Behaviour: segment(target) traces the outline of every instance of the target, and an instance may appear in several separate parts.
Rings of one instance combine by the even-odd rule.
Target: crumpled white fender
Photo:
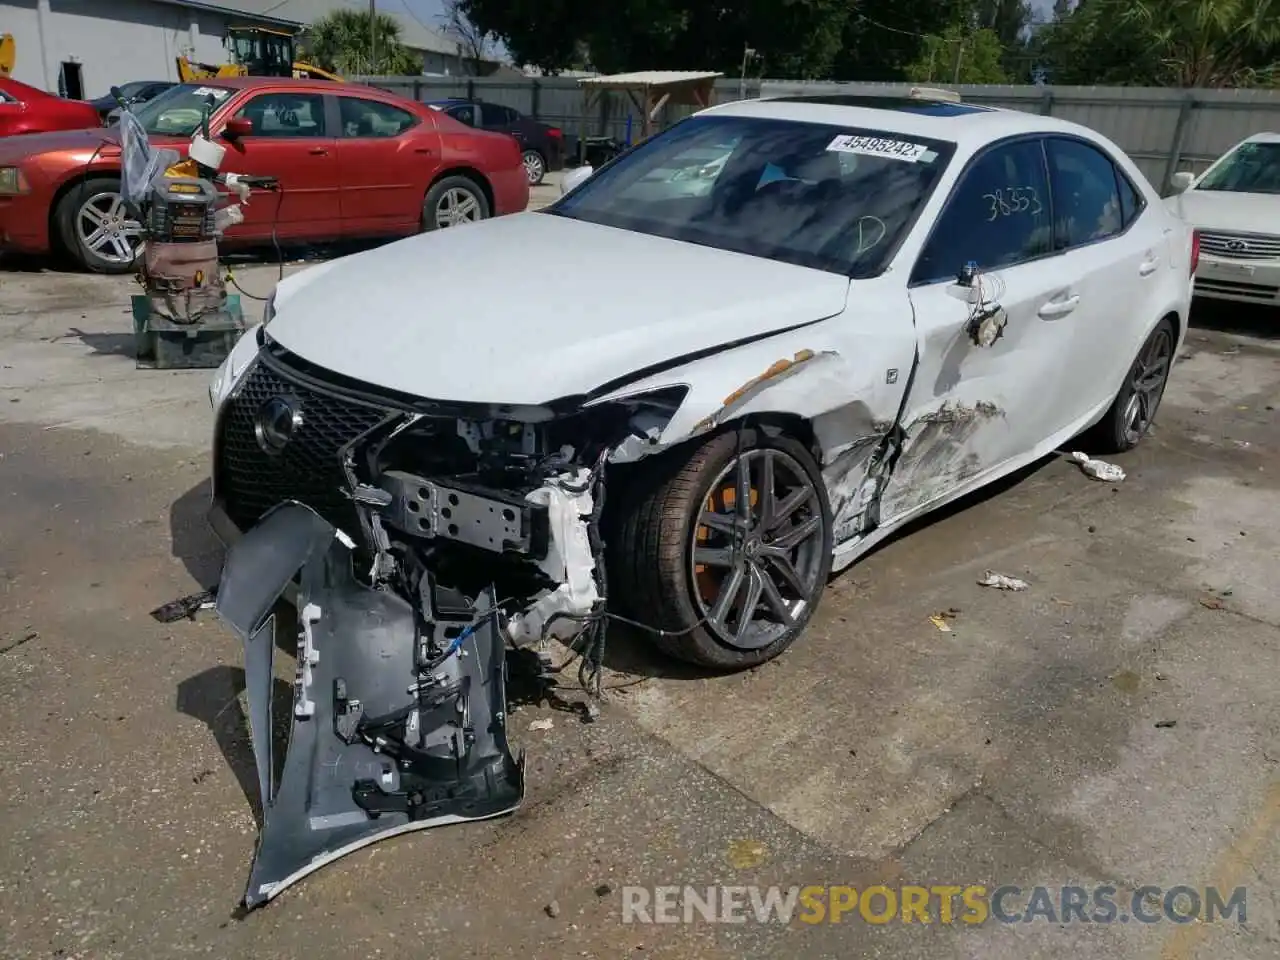
[[[513,616],[508,625],[509,638],[517,646],[540,641],[545,623],[557,612],[580,616],[589,613],[599,597],[594,575],[595,563],[588,534],[587,519],[594,508],[590,490],[576,494],[565,490],[562,485],[581,486],[589,481],[590,471],[584,468],[574,473],[562,474],[527,495],[527,501],[547,506],[550,531],[550,540],[547,556],[538,563],[545,575],[560,583],[558,587],[542,596],[524,612]],[[582,631],[583,625],[578,621],[562,619],[553,623],[547,635],[566,642]]]

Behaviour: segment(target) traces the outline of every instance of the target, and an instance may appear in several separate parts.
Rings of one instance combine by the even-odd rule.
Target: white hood
[[[684,355],[839,314],[845,307],[849,279],[835,274],[538,213],[525,213],[420,235],[306,270],[279,283],[268,335],[286,349],[319,366],[374,385],[437,400],[532,405],[587,392],[617,378]]]
[[[1203,191],[1193,189],[1166,199],[1168,210],[1197,229],[1230,233],[1280,234],[1280,196],[1276,195],[1217,191]]]

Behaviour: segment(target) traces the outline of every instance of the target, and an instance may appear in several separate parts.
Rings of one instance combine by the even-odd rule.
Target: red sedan
[[[101,119],[95,108],[87,103],[58,97],[8,77],[0,77],[0,137],[40,133],[49,131],[72,130],[101,127]]]
[[[323,242],[342,238],[403,236],[525,210],[530,192],[519,145],[510,136],[471,129],[425,105],[365,86],[322,81],[267,78],[237,78],[178,85],[136,110],[154,146],[184,150],[200,124],[202,105],[215,98],[209,132],[228,147],[222,171],[279,178],[279,193],[256,191],[244,209],[245,219],[223,237],[223,246],[284,242]],[[0,139],[0,248],[35,254],[63,251],[94,272],[123,273],[133,269],[142,239],[139,225],[127,217],[120,198],[120,148],[115,127]]]

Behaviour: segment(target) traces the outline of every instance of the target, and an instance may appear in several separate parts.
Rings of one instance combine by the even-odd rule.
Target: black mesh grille
[[[389,416],[394,411],[310,388],[259,362],[249,373],[234,397],[228,400],[221,427],[216,466],[219,496],[231,520],[243,531],[254,525],[264,513],[284,500],[296,500],[311,507],[344,532],[358,539],[360,526],[353,506],[343,492],[346,482],[340,460],[340,450]],[[303,416],[298,431],[279,454],[267,454],[257,442],[254,422],[262,406],[274,397],[288,397]]]

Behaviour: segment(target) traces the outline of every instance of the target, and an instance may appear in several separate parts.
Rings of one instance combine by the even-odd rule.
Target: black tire
[[[725,433],[669,452],[640,467],[619,504],[614,505],[607,544],[610,596],[630,618],[675,634],[656,638],[657,646],[670,656],[706,667],[727,670],[749,668],[777,657],[801,635],[816,609],[831,570],[832,522],[825,487],[812,454],[799,442],[753,429]],[[771,460],[776,494],[782,477],[783,496],[770,504],[785,507],[789,498],[803,503],[781,519],[798,522],[776,528],[784,533],[748,532],[740,547],[724,546],[732,541],[730,534],[706,525],[714,497],[727,495],[725,472],[735,475],[741,458],[746,458],[752,496],[763,490],[759,463]],[[798,579],[788,581],[776,565],[782,539],[809,525],[814,516],[818,524],[789,555],[790,570]],[[766,619],[737,620],[739,640],[729,641],[729,617],[754,594],[753,612],[769,607]],[[740,587],[721,624],[708,614],[741,567]],[[711,552],[730,558],[728,563],[702,564],[697,560]],[[763,588],[762,569],[773,586],[772,594]],[[709,550],[694,554],[694,537]],[[718,586],[703,579],[721,571]],[[736,514],[718,514],[720,523]]]
[[[106,198],[120,196],[120,179],[115,177],[90,177],[74,185],[59,201],[54,218],[59,242],[62,247],[77,264],[92,272],[106,274],[124,274],[135,270],[142,251],[141,242],[133,243],[123,231],[128,229],[126,222],[115,223],[115,217],[126,217],[122,204],[115,210],[105,211],[112,204]],[[106,241],[108,251],[105,255],[87,242],[94,234],[84,236],[78,226],[84,208],[91,203],[98,212],[107,214],[106,226],[112,238]],[[117,235],[134,247],[134,256],[127,260],[114,250]]]
[[[1084,438],[1090,451],[1102,454],[1117,454],[1133,449],[1147,433],[1155,417],[1166,386],[1176,347],[1176,328],[1173,320],[1167,317],[1157,324],[1139,351],[1113,403],[1101,420],[1087,432]],[[1139,396],[1139,386],[1144,388]]]
[[[546,158],[537,149],[527,149],[523,151],[522,158],[530,186],[536,186],[542,183],[545,177],[547,166]]]
[[[487,219],[490,215],[490,208],[484,192],[474,180],[459,174],[445,177],[431,186],[424,199],[421,229],[425,232]],[[473,205],[474,215],[466,219],[448,223],[442,222],[447,216],[447,208],[460,197],[464,197]]]

